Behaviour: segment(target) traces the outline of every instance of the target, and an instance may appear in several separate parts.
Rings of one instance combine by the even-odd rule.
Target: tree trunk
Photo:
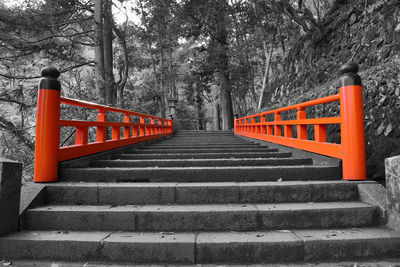
[[[264,42],[263,40],[263,45],[265,56],[266,61],[265,66],[265,71],[263,77],[263,81],[261,90],[258,104],[257,109],[260,110],[263,102],[265,91],[268,80],[269,73],[272,55],[273,53],[273,45],[271,44],[270,50],[268,55],[266,44],[265,40]]]
[[[126,39],[126,22],[125,25],[125,30],[122,30],[115,25],[115,22],[113,25],[114,32],[115,32],[117,36],[122,49],[123,56],[123,60],[120,60],[119,65],[119,79],[117,83],[116,82],[117,100],[117,105],[122,108],[124,108],[124,98],[123,94],[125,86],[126,85],[129,72],[129,59],[127,46]]]
[[[96,89],[103,103],[106,103],[106,99],[104,83],[104,75],[105,77],[104,68],[104,53],[103,30],[103,0],[94,0],[95,4],[94,20],[95,22],[95,33],[97,44],[95,48],[95,59],[96,63],[95,72],[95,83]]]
[[[160,100],[161,98],[160,105],[160,117],[165,118],[166,116],[166,106],[165,85],[164,64],[164,57],[163,42],[161,34],[161,27],[159,21],[157,24],[158,34],[159,50],[160,58],[159,62],[160,76],[159,87],[160,85]]]
[[[167,33],[169,45],[169,60],[168,71],[169,75],[168,76],[169,86],[167,103],[169,108],[169,114],[174,116],[176,112],[176,103],[178,99],[177,94],[175,80],[176,76],[176,72],[173,65],[173,52],[174,52],[172,39],[171,36],[171,31],[170,31],[167,26]]]
[[[112,26],[112,14],[111,7],[112,9],[111,0],[105,0],[104,11],[104,36],[103,34],[104,40],[104,60],[105,80],[106,102],[107,104],[111,105],[114,103],[115,95],[115,84],[113,72],[113,54],[112,41],[113,37]]]
[[[222,129],[225,130],[229,130],[233,128],[233,110],[232,106],[231,93],[229,87],[229,74],[220,70],[219,74],[220,84],[220,99],[222,114]]]
[[[216,99],[213,104],[214,110],[214,130],[218,130],[222,129],[220,127],[219,119],[220,117],[219,106],[219,101],[220,100]]]
[[[198,85],[197,81],[193,86],[194,86],[194,90],[196,94],[195,99],[195,105],[197,116],[196,114],[198,125],[198,130],[203,130],[203,125],[204,115],[202,111],[203,101],[203,99],[199,91]]]
[[[216,34],[216,47],[218,55],[218,59],[217,68],[219,80],[219,92],[220,102],[222,114],[222,130],[229,130],[233,128],[233,111],[230,86],[229,73],[228,45],[227,18],[227,12],[224,7],[225,14],[220,14]],[[221,3],[223,5],[227,3]]]

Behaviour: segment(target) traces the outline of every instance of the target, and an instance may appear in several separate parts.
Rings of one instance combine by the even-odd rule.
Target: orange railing
[[[173,120],[121,109],[68,98],[60,97],[60,84],[57,79],[60,74],[57,69],[53,67],[42,69],[42,78],[40,82],[38,100],[36,134],[35,159],[34,182],[53,182],[57,181],[58,173],[58,163],[64,161],[89,155],[125,146],[171,135],[173,134]],[[60,120],[60,104],[76,106],[97,110],[98,114],[97,121],[65,120]],[[60,147],[60,127],[75,127],[75,144],[70,146]],[[113,122],[107,121],[107,112],[119,113],[124,115],[124,122]],[[89,127],[96,127],[96,142],[88,143],[88,131]],[[111,139],[107,141],[107,128],[112,127]],[[132,123],[131,116],[139,118],[139,123]],[[121,128],[123,128],[122,137],[121,136]],[[146,124],[146,119],[151,122]]]
[[[260,113],[253,115],[235,119],[234,130],[235,134],[247,137],[266,141],[332,157],[342,159],[343,179],[350,180],[366,180],[365,138],[364,129],[364,122],[361,79],[357,74],[359,67],[355,64],[351,63],[344,65],[341,69],[342,76],[341,81],[342,85],[340,89],[340,94],[330,96],[294,105]],[[307,119],[306,108],[309,107],[328,103],[337,101],[340,101],[340,116],[335,117],[315,118]],[[340,124],[341,134],[341,144],[327,143],[327,124]],[[297,110],[297,118],[294,120],[282,120],[281,112]],[[314,140],[309,140],[307,134],[307,125],[314,125]],[[297,134],[296,138],[293,137],[293,126],[297,126]],[[266,121],[266,115],[274,116],[273,121]]]

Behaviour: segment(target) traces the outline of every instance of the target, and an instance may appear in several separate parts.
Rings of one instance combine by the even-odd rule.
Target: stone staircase
[[[379,207],[360,201],[358,183],[372,183],[340,180],[340,170],[339,166],[315,165],[311,158],[295,158],[290,154],[236,137],[230,132],[216,131],[212,132],[182,131],[175,134],[172,138],[114,153],[106,159],[93,159],[86,166],[62,168],[61,182],[46,185],[44,204],[29,207],[22,218],[22,232],[0,238],[0,259],[50,260],[54,261],[168,264],[233,264],[352,261],[399,258],[400,253],[400,235],[380,225]]]

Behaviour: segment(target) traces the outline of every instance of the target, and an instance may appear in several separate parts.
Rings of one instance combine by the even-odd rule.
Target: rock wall
[[[360,65],[360,75],[362,79],[364,88],[364,103],[368,177],[378,180],[384,180],[384,158],[400,154],[400,5],[398,0],[388,0],[368,1],[365,7],[365,0],[345,1],[324,20],[325,34],[322,36],[310,35],[304,36],[294,48],[287,55],[280,67],[276,69],[277,77],[274,82],[265,109],[288,105],[338,93],[338,70],[344,63],[352,61]],[[322,116],[332,116],[340,112],[333,105],[326,107],[318,107],[307,112],[309,117]],[[330,141],[340,143],[339,127],[329,127],[328,132]]]

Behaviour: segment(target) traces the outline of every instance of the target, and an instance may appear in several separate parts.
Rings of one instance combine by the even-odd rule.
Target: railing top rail
[[[313,100],[293,105],[268,111],[267,111],[260,113],[239,118],[240,119],[246,119],[260,116],[264,116],[269,114],[273,114],[282,112],[296,109],[298,110],[302,110],[307,107],[322,104],[328,103],[341,100],[340,99],[340,94],[335,94],[337,95],[333,95]]]
[[[60,103],[65,104],[93,109],[97,109],[100,112],[107,112],[107,111],[111,112],[122,113],[122,114],[135,116],[144,117],[161,120],[165,121],[169,121],[171,120],[155,116],[132,111],[103,105],[86,101],[79,100],[65,97],[60,97]]]

